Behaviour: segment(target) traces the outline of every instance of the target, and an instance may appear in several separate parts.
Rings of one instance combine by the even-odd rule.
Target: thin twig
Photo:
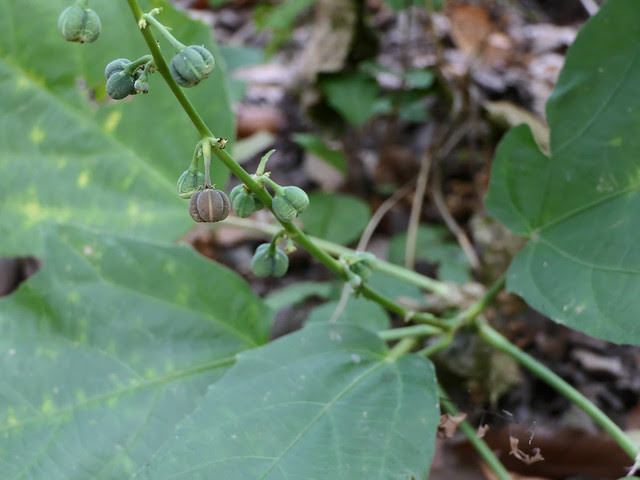
[[[406,184],[400,189],[395,192],[392,196],[387,199],[380,205],[371,218],[365,228],[356,248],[356,251],[365,251],[372,236],[382,219],[412,188],[414,181],[414,179]]]
[[[416,188],[412,203],[407,234],[407,238],[405,250],[405,267],[409,269],[414,269],[418,228],[423,205],[426,188],[428,181],[429,172],[432,158],[430,148],[426,148],[422,156],[420,168],[417,180]]]
[[[432,189],[432,194],[435,206],[449,229],[455,236],[474,271],[480,269],[480,261],[470,241],[465,233],[457,223],[450,213],[443,197],[441,175],[439,167],[433,178]]]

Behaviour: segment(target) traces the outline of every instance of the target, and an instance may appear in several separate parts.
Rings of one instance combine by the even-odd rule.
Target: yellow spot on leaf
[[[77,186],[80,188],[85,188],[88,183],[89,179],[89,175],[86,171],[80,173],[77,180]]]
[[[47,414],[51,413],[55,410],[55,406],[50,396],[49,395],[45,395],[43,399],[43,404],[42,402],[41,409],[42,413]]]
[[[45,136],[45,132],[38,126],[34,126],[31,130],[29,134],[29,138],[33,144],[38,145],[44,140]]]
[[[617,137],[610,140],[609,145],[613,147],[620,147],[622,144],[622,139],[621,137]]]
[[[107,133],[111,133],[115,130],[121,119],[122,115],[121,111],[113,111],[107,118],[104,124],[104,129]]]
[[[44,214],[41,207],[39,203],[35,202],[29,202],[23,205],[23,210],[24,214],[30,219],[35,220],[41,219]]]
[[[128,216],[132,217],[136,217],[140,214],[140,210],[138,205],[134,203],[130,203],[127,209],[127,212]]]

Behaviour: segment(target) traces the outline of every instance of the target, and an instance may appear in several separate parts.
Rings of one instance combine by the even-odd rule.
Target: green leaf
[[[640,344],[640,325],[636,316],[640,310],[640,269],[640,249],[637,213],[640,209],[640,170],[638,166],[640,151],[640,107],[637,101],[637,86],[640,81],[640,44],[629,39],[640,37],[640,25],[634,19],[640,15],[640,3],[630,0],[610,0],[585,26],[570,49],[556,88],[547,106],[551,137],[551,159],[547,158],[538,150],[528,127],[521,126],[509,133],[501,143],[494,163],[489,193],[486,202],[491,214],[518,234],[528,237],[530,241],[513,262],[508,273],[508,288],[522,296],[530,305],[559,322],[593,336],[616,342]]]
[[[315,192],[309,195],[310,203],[308,208],[299,217],[304,225],[305,229],[310,235],[322,238],[329,241],[345,245],[358,239],[366,226],[371,216],[369,207],[364,201],[357,197],[343,194]]]
[[[150,93],[115,102],[104,98],[104,66],[113,59],[124,57],[133,60],[149,52],[125,1],[95,0],[90,3],[102,18],[103,32],[95,43],[81,45],[64,41],[57,29],[57,17],[69,2],[65,0],[31,0],[28,7],[14,8],[11,2],[1,2],[0,9],[0,108],[4,114],[0,117],[0,203],[4,206],[0,221],[0,253],[6,255],[42,254],[41,227],[45,221],[70,222],[96,227],[111,232],[124,232],[144,238],[172,241],[182,236],[193,224],[187,212],[186,202],[176,196],[176,180],[189,165],[198,134],[158,73],[150,77]],[[160,6],[164,9],[158,18],[172,27],[174,33],[186,44],[203,44],[213,51],[217,64],[213,75],[187,93],[217,136],[233,137],[235,130],[228,100],[224,72],[208,26],[191,20],[164,1],[144,2],[143,7]],[[223,184],[227,176],[226,170],[215,161],[212,167],[216,183]],[[160,38],[160,43],[169,59],[174,51]]]
[[[447,240],[449,233],[445,227],[420,225],[417,232],[416,247],[416,259],[426,260],[438,264],[438,279],[445,281],[451,281],[459,283],[464,283],[471,280],[471,268],[462,250],[458,245]],[[394,236],[389,244],[388,260],[397,264],[404,264],[407,238],[407,233],[401,233]]]
[[[158,447],[173,435],[175,425],[201,403],[208,386],[217,381],[233,362],[235,353],[267,342],[270,313],[240,277],[183,246],[165,246],[68,227],[55,229],[46,238],[46,260],[42,271],[19,288],[11,297],[0,300],[0,462],[3,477],[50,480],[125,479],[147,462]]]
[[[429,70],[412,70],[402,74],[409,88],[422,89],[427,89],[431,87],[435,81],[435,75]]]
[[[379,90],[376,80],[367,75],[355,74],[341,74],[322,78],[320,81],[320,87],[326,95],[328,103],[335,109],[350,123],[357,126],[362,126],[372,115],[378,98]]]
[[[364,329],[376,332],[390,328],[390,321],[389,316],[385,310],[378,304],[365,298],[350,296],[340,313],[335,319],[335,323],[348,324],[355,325]],[[317,323],[325,323],[333,319],[334,313],[340,302],[336,300],[328,302],[313,309],[306,320],[305,325],[311,325]]]
[[[294,141],[308,152],[323,160],[341,172],[345,174],[347,165],[347,159],[342,151],[329,148],[319,136],[312,134],[308,134],[298,133],[293,136]]]
[[[354,326],[316,325],[279,339],[269,345],[239,355],[237,363],[224,378],[212,386],[201,406],[178,426],[174,437],[161,448],[140,473],[140,477],[156,480],[239,479],[266,479],[405,480],[426,478],[434,447],[434,437],[440,417],[435,376],[430,361],[416,355],[406,355],[397,360],[389,359],[386,345],[373,334]]]

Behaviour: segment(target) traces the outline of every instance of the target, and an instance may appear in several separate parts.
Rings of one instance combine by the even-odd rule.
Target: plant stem
[[[152,15],[148,14],[144,14],[144,19],[158,30],[165,39],[169,42],[176,52],[179,52],[187,47],[177,40],[168,30],[165,26],[161,23]]]
[[[398,342],[389,352],[388,356],[386,357],[392,360],[396,360],[402,356],[407,353],[416,345],[417,341],[415,337],[405,337]]]
[[[640,453],[638,449],[625,433],[606,415],[577,390],[541,363],[511,343],[504,337],[490,326],[476,320],[475,325],[481,338],[499,350],[511,356],[526,368],[557,390],[564,396],[579,407],[613,438],[630,457],[635,460]]]
[[[466,436],[472,445],[500,480],[512,480],[511,476],[504,466],[482,438],[478,438],[476,430],[468,421],[464,420],[458,427]],[[439,384],[439,388],[441,404],[448,413],[454,416],[461,413]]]
[[[504,287],[507,278],[503,275],[489,288],[483,297],[468,308],[456,316],[452,323],[452,328],[456,329],[456,330],[472,321],[481,313],[482,313]]]
[[[415,337],[436,335],[442,333],[442,330],[436,327],[429,325],[415,325],[413,326],[396,328],[377,332],[377,335],[382,339],[386,341],[397,340],[407,337],[415,336]]]
[[[187,97],[182,89],[174,80],[171,75],[165,59],[152,33],[149,28],[141,28],[141,32],[153,57],[158,70],[204,140],[214,136]],[[348,281],[348,276],[340,263],[314,242],[293,223],[280,221],[289,238],[296,242],[341,279]],[[213,145],[212,153],[261,200],[266,207],[271,210],[272,198],[266,188],[247,172],[225,151],[219,145],[223,142],[218,142]],[[388,309],[406,318],[441,327],[447,328],[443,322],[429,314],[411,312],[381,295],[366,285],[360,288],[359,292],[364,296],[380,303]],[[136,0],[127,0],[135,19],[140,27],[142,20],[150,16],[143,13]],[[439,282],[431,281],[435,285],[444,285]]]
[[[453,331],[444,334],[439,340],[416,353],[423,356],[428,357],[436,353],[441,350],[446,348],[452,343],[453,339]]]
[[[380,259],[376,259],[373,268],[376,270],[407,282],[414,285],[442,296],[447,295],[451,288],[445,283],[427,277],[416,272]],[[271,235],[278,230],[277,226],[249,219],[245,219],[234,217],[229,217],[225,220],[225,224],[239,227],[245,229],[249,229]],[[337,256],[344,254],[351,255],[356,253],[356,251],[347,247],[325,240],[315,237],[309,235],[309,239],[314,243],[330,254]]]

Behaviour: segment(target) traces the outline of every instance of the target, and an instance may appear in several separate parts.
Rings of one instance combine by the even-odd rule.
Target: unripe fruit
[[[258,246],[252,259],[251,266],[253,272],[257,277],[264,278],[269,276],[280,277],[284,275],[288,269],[289,263],[287,255],[281,250],[269,243],[265,243]]]
[[[112,74],[108,79],[106,83],[106,93],[113,99],[119,100],[131,95],[137,93],[134,86],[134,78],[124,73],[124,71],[120,71]]]
[[[272,206],[273,211],[277,218],[283,221],[288,222],[292,221],[298,214],[303,212],[309,206],[309,199],[306,193],[300,188],[293,186],[284,187],[282,194],[278,195],[273,199]]]
[[[120,58],[115,60],[114,60],[108,64],[105,68],[105,76],[107,79],[114,73],[123,71],[126,66],[132,62],[125,58]]]
[[[228,216],[230,209],[230,203],[226,194],[222,191],[209,188],[207,189],[198,191],[192,195],[189,204],[189,212],[194,221],[199,222],[206,222],[211,223],[223,220]]]
[[[212,54],[202,46],[194,45],[185,48],[174,56],[170,63],[170,71],[171,75],[178,85],[185,87],[192,87],[198,84],[199,82],[208,77],[213,70],[215,61]]]
[[[238,217],[245,218],[249,217],[253,213],[262,209],[264,205],[260,199],[250,192],[246,190],[243,185],[235,186],[230,193],[230,201],[234,211]]]
[[[101,32],[101,25],[100,18],[94,10],[90,9],[84,9],[78,6],[70,6],[62,12],[58,20],[58,27],[61,34],[69,42],[90,43],[96,40]]]
[[[203,173],[198,171],[192,174],[189,170],[186,170],[180,177],[177,183],[177,192],[180,197],[186,199],[191,197],[199,188],[204,186],[205,182],[205,177]]]

